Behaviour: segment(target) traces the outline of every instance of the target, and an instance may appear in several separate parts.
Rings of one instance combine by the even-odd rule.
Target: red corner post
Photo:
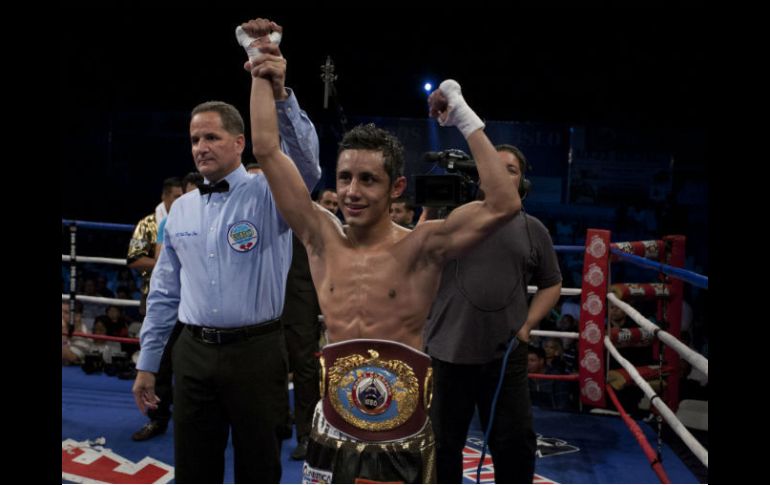
[[[659,281],[670,284],[670,294],[668,298],[659,300],[658,305],[658,319],[666,324],[665,330],[681,341],[681,328],[684,282],[679,278],[667,276],[661,272]],[[664,352],[665,363],[674,368],[667,380],[667,387],[663,393],[664,401],[676,413],[679,403],[679,385],[682,368],[681,359],[678,353],[671,348],[667,346]],[[671,235],[663,238],[666,247],[664,263],[674,267],[683,268],[685,261],[685,236],[679,235]],[[661,343],[657,341],[654,347],[657,355],[658,347]]]
[[[586,239],[586,250],[584,258],[580,312],[580,337],[578,345],[579,359],[579,378],[581,393],[581,403],[595,407],[606,407],[604,355],[605,351],[603,341],[605,333],[606,297],[609,281],[610,232],[606,230],[588,229]]]

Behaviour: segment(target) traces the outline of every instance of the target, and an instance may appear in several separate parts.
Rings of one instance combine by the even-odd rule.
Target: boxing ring
[[[682,374],[681,359],[685,359],[690,365],[708,377],[708,362],[706,358],[689,348],[680,341],[683,288],[685,282],[707,290],[708,278],[683,269],[685,257],[685,238],[681,236],[667,236],[660,240],[610,243],[610,232],[605,230],[588,229],[585,248],[556,246],[557,250],[584,251],[582,289],[564,289],[561,294],[581,294],[579,332],[549,332],[533,330],[532,335],[578,339],[579,373],[570,376],[536,375],[530,374],[530,378],[567,380],[579,382],[581,404],[599,409],[607,407],[609,400],[640,447],[656,477],[662,483],[682,482],[679,478],[672,480],[664,465],[664,446],[660,435],[663,420],[669,426],[704,466],[708,469],[708,452],[674,413],[679,405],[679,379]],[[606,352],[621,365],[620,376],[624,376],[640,388],[649,401],[658,423],[657,450],[650,445],[650,439],[622,406],[613,387],[608,381]],[[610,265],[619,261],[658,271],[658,282],[610,284]],[[658,366],[636,367],[620,355],[617,346],[652,343],[659,358]],[[607,302],[611,302],[625,312],[640,327],[606,330]],[[624,300],[656,302],[658,320],[667,324],[667,332],[646,318]],[[665,384],[661,395],[654,390],[645,378],[656,377]],[[642,482],[634,476],[629,481]],[[533,294],[536,288],[529,287],[529,292]]]
[[[565,376],[530,374],[530,378],[570,380],[579,386],[581,409],[575,412],[556,411],[532,407],[538,442],[535,483],[700,483],[697,477],[661,438],[661,427],[664,421],[707,469],[708,453],[690,431],[681,418],[687,401],[680,401],[678,380],[682,372],[682,359],[708,377],[708,360],[680,342],[683,289],[685,282],[707,290],[708,279],[684,269],[684,236],[667,236],[660,240],[611,243],[609,230],[588,229],[585,246],[555,246],[558,252],[584,253],[581,288],[562,288],[562,296],[581,296],[578,332],[532,331],[533,336],[577,339],[578,373]],[[148,421],[135,406],[131,390],[132,381],[100,373],[87,374],[78,366],[62,366],[62,483],[173,483],[173,418],[166,433],[147,441],[133,442],[130,434]],[[138,306],[140,301],[93,297],[75,293],[79,263],[126,265],[126,260],[77,255],[77,228],[130,232],[134,226],[62,220],[70,232],[70,254],[61,256],[64,264],[70,264],[70,292],[62,295],[62,301],[70,301],[70,323],[74,325],[74,301],[125,306]],[[657,426],[634,420],[622,407],[608,378],[608,359],[615,359],[622,367],[621,373],[645,393]],[[464,483],[474,483],[483,443],[483,431],[475,418],[464,449]],[[621,345],[650,342],[661,361],[657,367],[634,368],[617,350]],[[624,283],[610,281],[611,264],[635,264],[657,271],[656,282]],[[288,459],[294,444],[293,438],[282,443],[282,483],[300,483],[303,463]],[[604,323],[609,302],[620,307],[640,327],[608,332]],[[647,319],[630,304],[640,301],[656,301],[658,322],[665,322],[665,330]],[[493,468],[488,452],[482,464],[481,483],[493,483]],[[138,344],[136,339],[76,333],[71,336]],[[224,483],[233,483],[232,447],[228,444]],[[662,379],[667,383],[657,392],[645,379]]]

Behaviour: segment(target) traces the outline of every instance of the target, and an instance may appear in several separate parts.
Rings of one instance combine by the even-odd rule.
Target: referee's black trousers
[[[279,483],[281,478],[280,445],[276,435],[277,426],[281,423],[287,384],[287,358],[281,330],[278,325],[275,331],[262,335],[254,335],[228,344],[210,344],[199,341],[186,329],[182,331],[173,350],[174,386],[174,423],[175,479],[177,483],[220,483],[224,481],[225,452],[231,428],[234,453],[234,478],[236,483]]]

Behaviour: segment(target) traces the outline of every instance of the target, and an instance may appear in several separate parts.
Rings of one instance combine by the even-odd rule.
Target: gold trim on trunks
[[[419,398],[419,382],[412,368],[402,360],[388,360],[380,359],[378,352],[368,348],[369,358],[356,354],[338,358],[329,369],[329,397],[334,410],[347,422],[360,429],[371,431],[380,431],[393,429],[407,421],[413,414],[418,404]],[[369,421],[361,419],[352,413],[354,397],[350,391],[356,381],[365,376],[368,371],[361,367],[378,367],[393,374],[397,377],[390,387],[392,395],[392,401],[388,406],[397,405],[397,411],[395,417],[381,421]],[[345,388],[348,404],[342,402],[337,391],[341,388]]]
[[[432,367],[428,367],[425,378],[424,387],[423,403],[424,403],[426,413],[429,410],[432,402]]]
[[[325,358],[322,356],[320,356],[320,384],[319,382],[320,397],[323,398],[325,394],[326,376],[326,371]]]

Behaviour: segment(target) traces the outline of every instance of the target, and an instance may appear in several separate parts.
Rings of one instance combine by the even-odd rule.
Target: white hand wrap
[[[236,36],[238,43],[244,47],[250,60],[257,60],[261,58],[263,54],[258,47],[251,47],[251,45],[256,39],[245,32],[241,26],[238,26],[235,31]],[[272,31],[268,36],[271,42],[279,46],[281,40],[282,34],[276,31]]]
[[[440,126],[456,126],[461,132],[466,139],[476,130],[486,126],[482,121],[470,107],[464,99],[461,93],[461,87],[455,80],[447,79],[440,84],[439,89],[448,100],[447,117],[442,123],[439,117]]]

